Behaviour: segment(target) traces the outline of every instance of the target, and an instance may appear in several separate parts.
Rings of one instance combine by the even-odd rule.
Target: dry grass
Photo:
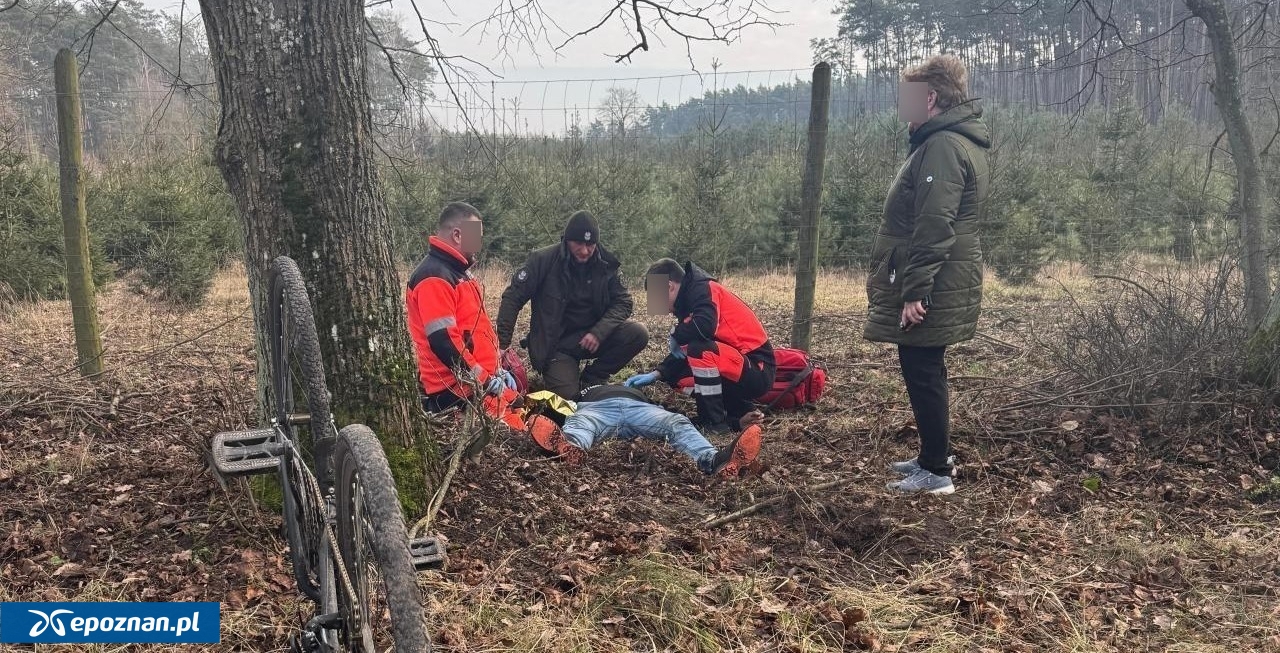
[[[1068,294],[1087,299],[1095,286],[1082,269],[1059,265],[1049,278],[1025,288],[988,283],[981,338],[957,348],[951,360],[960,473],[955,497],[902,499],[884,495],[884,461],[910,456],[914,434],[892,350],[860,341],[865,298],[860,274],[823,272],[818,285],[815,352],[833,368],[830,395],[816,411],[785,415],[770,423],[761,475],[734,484],[707,480],[663,446],[616,443],[596,449],[580,469],[548,461],[518,437],[499,438],[456,486],[437,524],[454,544],[451,570],[421,576],[439,651],[576,651],[1280,651],[1280,544],[1274,536],[1275,507],[1245,502],[1243,486],[1266,477],[1250,459],[1176,441],[1154,449],[1141,424],[1077,411],[991,415],[990,408],[1017,395],[1011,388],[1051,373],[1030,335],[1056,326]],[[279,650],[310,609],[290,588],[275,517],[258,508],[240,483],[223,491],[203,469],[200,446],[214,431],[253,422],[251,327],[241,273],[221,275],[209,302],[197,312],[181,315],[111,286],[100,302],[110,373],[97,387],[62,373],[73,364],[69,311],[64,301],[14,306],[0,321],[0,491],[17,500],[5,504],[0,535],[0,600],[223,600],[223,644],[182,650]],[[788,330],[793,287],[788,271],[725,278],[777,334]],[[782,493],[787,499],[749,518],[709,531],[700,522]],[[508,270],[482,270],[490,306],[496,307]],[[636,366],[655,362],[665,344],[657,337]],[[666,333],[670,318],[644,318],[653,333]],[[806,486],[844,479],[837,490],[810,492]],[[69,561],[82,566],[83,574],[56,574]],[[115,651],[139,647],[85,647],[58,650]],[[104,417],[119,394],[115,418]]]

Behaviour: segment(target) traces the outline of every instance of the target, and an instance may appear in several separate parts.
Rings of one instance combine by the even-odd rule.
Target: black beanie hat
[[[590,244],[597,244],[600,238],[598,222],[588,211],[577,211],[571,216],[565,229],[563,239],[567,241],[575,241]]]

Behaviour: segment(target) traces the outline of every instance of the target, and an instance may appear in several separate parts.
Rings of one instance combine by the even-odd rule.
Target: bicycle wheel
[[[340,430],[335,448],[335,466],[337,509],[336,535],[344,569],[351,583],[351,591],[338,579],[338,607],[345,627],[343,641],[348,651],[367,653],[390,651],[401,653],[422,653],[430,650],[421,598],[408,545],[408,537],[393,479],[382,448],[373,432],[366,426],[355,424]]]
[[[285,534],[289,545],[295,580],[303,594],[319,602],[319,583],[313,576],[321,553],[317,548],[325,521],[322,498],[316,497],[315,490],[308,481],[308,465],[313,469],[322,495],[330,487],[332,476],[330,471],[333,425],[318,338],[310,302],[301,274],[295,262],[287,257],[279,257],[272,262],[268,283],[267,323],[268,337],[268,359],[271,375],[268,391],[268,410],[275,424],[295,446],[299,454],[282,458],[289,467],[282,471]]]

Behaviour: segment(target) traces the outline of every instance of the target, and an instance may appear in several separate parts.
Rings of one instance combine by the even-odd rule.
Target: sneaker
[[[922,468],[918,465],[918,458],[914,458],[906,461],[891,462],[888,467],[891,471],[904,477],[909,476]],[[947,465],[953,466],[956,458],[952,455],[947,457]]]
[[[760,450],[762,435],[762,429],[757,425],[751,425],[740,434],[727,446],[718,452],[712,462],[712,472],[726,478],[735,478],[742,469],[748,466],[757,459]]]
[[[921,468],[901,480],[888,483],[886,487],[889,491],[905,494],[927,493],[932,494],[952,494],[955,490],[951,477],[939,476]]]
[[[567,441],[558,425],[551,419],[543,415],[535,415],[529,421],[529,430],[531,438],[538,446],[548,452],[563,457],[569,464],[576,464],[582,461],[584,453],[581,449],[571,444]]]

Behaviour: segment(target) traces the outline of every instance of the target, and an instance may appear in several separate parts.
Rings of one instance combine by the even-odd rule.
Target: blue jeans
[[[701,471],[711,474],[713,460],[717,450],[693,425],[686,416],[668,411],[659,406],[624,397],[618,397],[599,401],[579,403],[576,412],[567,418],[562,430],[568,442],[586,451],[596,444],[615,438],[626,440],[641,438],[662,441],[694,460]]]

